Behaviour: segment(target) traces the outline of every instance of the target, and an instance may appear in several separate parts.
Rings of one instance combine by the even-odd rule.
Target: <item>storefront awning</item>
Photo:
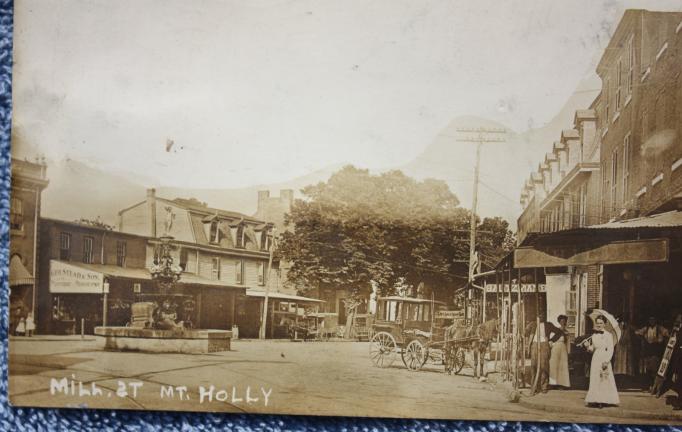
[[[524,241],[514,252],[514,267],[521,268],[574,266],[604,264],[652,263],[667,262],[669,258],[670,240],[674,237],[682,237],[682,211],[672,211],[655,215],[548,233],[533,233],[528,235]]]
[[[324,301],[319,299],[309,298],[301,296],[293,295],[277,292],[269,292],[267,296],[271,299],[274,299],[305,303],[305,302],[312,303],[324,303]],[[259,290],[247,289],[246,294],[248,297],[265,298],[265,291]]]
[[[23,264],[19,256],[15,255],[10,259],[9,274],[9,285],[10,287],[22,285],[34,285],[34,278],[29,272]]]

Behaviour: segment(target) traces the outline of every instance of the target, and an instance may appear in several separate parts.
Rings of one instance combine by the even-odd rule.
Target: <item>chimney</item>
[[[294,193],[293,189],[283,189],[281,190],[280,191],[280,199],[281,203],[285,204],[288,211],[291,207],[293,203],[294,197]]]
[[[149,210],[150,218],[150,237],[157,237],[157,225],[156,202],[155,188],[148,188],[147,191],[147,205]]]
[[[260,212],[264,210],[264,206],[270,196],[270,191],[268,190],[262,190],[258,191],[258,206],[257,210],[260,215]]]

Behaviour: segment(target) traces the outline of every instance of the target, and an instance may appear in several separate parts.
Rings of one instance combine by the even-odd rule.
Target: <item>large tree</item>
[[[283,258],[292,263],[288,276],[289,281],[304,289],[323,286],[349,290],[357,294],[367,295],[371,288],[371,280],[378,285],[382,294],[390,294],[399,280],[416,287],[421,281],[434,291],[437,298],[448,298],[454,287],[464,285],[467,279],[469,245],[468,241],[469,211],[461,208],[457,199],[444,182],[430,179],[419,182],[398,171],[393,171],[373,176],[367,171],[348,166],[335,173],[328,181],[303,188],[304,199],[296,201],[286,219],[293,229],[284,233],[281,238],[279,252]],[[496,256],[509,232],[505,221],[486,218],[481,225],[482,236],[490,236],[485,242],[486,255]]]

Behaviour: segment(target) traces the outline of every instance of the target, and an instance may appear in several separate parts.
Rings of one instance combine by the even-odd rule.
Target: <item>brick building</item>
[[[10,225],[9,233],[10,237],[10,261],[9,276],[10,298],[10,334],[12,334],[21,317],[27,317],[30,312],[35,317],[35,288],[37,272],[37,252],[40,240],[39,227],[42,191],[47,187],[46,166],[44,162],[35,163],[17,159],[12,159],[11,166]]]
[[[582,227],[599,222],[600,188],[600,138],[597,132],[596,106],[600,103],[598,97],[589,109],[576,111],[572,128],[563,130],[558,140],[551,145],[551,149],[540,163],[537,170],[531,173],[522,191],[520,200],[523,210],[517,222],[519,245],[523,243],[529,233],[548,233]],[[579,334],[583,326],[580,311],[596,305],[597,280],[596,276],[598,269],[594,266],[561,266],[542,270],[541,275],[547,288],[546,299],[547,318],[554,321],[560,313],[569,316],[569,327]]]
[[[602,103],[599,113],[599,132],[602,138],[602,195],[601,222],[630,220],[634,218],[658,215],[671,210],[681,210],[682,199],[682,121],[682,13],[628,10],[624,15],[597,67],[597,72],[602,80]],[[681,293],[673,287],[679,280],[679,268],[682,258],[675,246],[679,242],[676,228],[672,227],[666,232],[657,232],[670,241],[670,256],[666,263],[632,263],[604,267],[603,305],[636,322],[643,322],[648,315],[656,315],[662,320],[668,319],[672,309],[682,308]]]
[[[40,220],[39,279],[37,293],[37,332],[44,334],[73,334],[82,331],[91,335],[95,326],[105,325],[125,326],[130,319],[130,304],[139,300],[137,295],[154,290],[149,271],[145,268],[147,247],[147,237],[113,231],[112,227],[93,221],[72,222],[45,218]]]
[[[586,330],[580,323],[582,311],[599,306],[636,324],[644,323],[650,314],[665,322],[675,309],[682,309],[682,294],[679,290],[682,264],[682,214],[680,210],[682,179],[682,47],[682,13],[627,10],[596,68],[602,80],[602,91],[588,111],[576,113],[575,131],[562,134],[562,140],[542,162],[537,172],[531,174],[521,197],[524,211],[519,220],[519,246],[515,252],[514,265],[520,268],[551,268],[553,273],[565,269],[568,276],[567,311],[576,310],[577,332]],[[588,160],[580,161],[570,176],[562,172],[562,143],[570,152],[572,140],[576,139],[576,132],[579,140],[593,136],[594,151],[587,154]],[[548,293],[553,290],[548,280]]]

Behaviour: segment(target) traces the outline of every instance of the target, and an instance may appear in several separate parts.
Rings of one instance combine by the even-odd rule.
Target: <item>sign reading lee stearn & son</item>
[[[82,268],[56,260],[50,260],[50,270],[49,289],[51,293],[78,294],[100,294],[104,293],[105,287],[103,274]]]

